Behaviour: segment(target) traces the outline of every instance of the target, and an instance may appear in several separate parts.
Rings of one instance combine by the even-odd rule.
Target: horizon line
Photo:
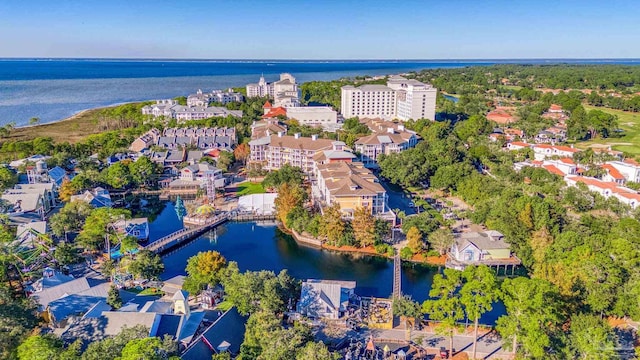
[[[435,62],[442,61],[465,62],[484,62],[507,61],[640,61],[640,57],[616,58],[592,58],[570,57],[548,58],[537,57],[527,58],[434,58],[430,59],[420,58],[392,58],[368,59],[364,58],[360,59],[313,59],[291,58],[292,59],[283,58],[187,58],[121,57],[0,57],[0,61],[5,60],[102,60],[151,61],[200,61],[223,62]]]

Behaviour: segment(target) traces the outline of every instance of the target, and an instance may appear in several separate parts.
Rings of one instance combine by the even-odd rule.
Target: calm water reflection
[[[381,257],[336,253],[300,245],[290,236],[281,232],[275,225],[261,225],[254,223],[229,223],[218,228],[215,233],[211,232],[166,255],[164,259],[166,270],[162,275],[163,279],[184,273],[188,258],[201,251],[216,250],[225,256],[227,260],[237,262],[240,270],[270,270],[276,272],[285,269],[293,276],[300,279],[314,278],[323,279],[357,280],[357,293],[366,296],[387,297],[392,293],[393,271],[393,263]],[[403,267],[402,282],[402,292],[411,296],[421,302],[427,298],[433,276],[440,269],[418,265],[407,265]],[[502,304],[496,304],[493,311],[483,316],[483,323],[493,324],[498,316],[505,312]],[[164,227],[171,216],[166,214],[166,219],[160,216],[152,225],[158,222]]]

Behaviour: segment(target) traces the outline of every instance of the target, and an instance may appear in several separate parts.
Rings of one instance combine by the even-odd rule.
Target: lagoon
[[[364,296],[389,297],[392,291],[393,275],[393,263],[387,258],[357,254],[338,253],[306,246],[297,243],[291,236],[280,231],[275,224],[261,224],[253,222],[238,223],[230,222],[176,249],[164,256],[165,271],[161,276],[162,280],[178,275],[184,275],[187,260],[201,251],[215,250],[219,252],[229,261],[236,261],[241,271],[249,270],[253,271],[266,270],[277,272],[285,269],[293,276],[302,280],[311,278],[320,279],[353,280],[357,282],[356,293]],[[433,277],[440,269],[433,267],[415,264],[404,264],[402,270],[402,292],[419,301],[427,299]],[[150,225],[151,241],[165,235],[170,226],[180,228],[179,222],[170,203]],[[481,323],[492,325],[505,311],[502,304],[496,304],[493,311],[484,315]]]

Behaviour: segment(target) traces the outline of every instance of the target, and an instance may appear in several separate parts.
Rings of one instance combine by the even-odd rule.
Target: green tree
[[[412,226],[407,233],[406,236],[408,242],[407,247],[414,253],[419,253],[423,251],[424,245],[420,231],[416,226]]]
[[[57,244],[54,253],[54,257],[59,265],[69,265],[78,263],[82,259],[79,255],[79,249],[75,245],[62,241]]]
[[[164,265],[160,256],[149,250],[140,250],[135,256],[128,266],[128,271],[137,278],[148,279],[158,279],[159,275],[164,271]]]
[[[123,218],[130,218],[130,211],[123,209],[103,208],[93,209],[90,214],[86,219],[78,238],[78,242],[87,250],[98,250],[105,242],[106,236],[109,235],[115,238],[116,234],[113,227],[113,223]]]
[[[222,273],[226,266],[226,260],[218,251],[208,251],[206,252],[200,252],[196,255],[188,259],[186,268],[187,276],[184,283],[183,288],[190,293],[196,295],[208,285],[214,286],[220,281]]]
[[[134,236],[127,236],[123,237],[120,243],[120,250],[122,254],[127,254],[132,255],[133,251],[137,249],[138,249],[138,239]]]
[[[393,299],[393,303],[392,307],[394,316],[405,317],[405,327],[408,328],[410,319],[412,319],[411,323],[422,318],[422,310],[421,305],[417,302],[413,301],[411,297],[406,295],[399,297]]]
[[[465,280],[460,292],[460,300],[465,309],[468,318],[474,320],[474,338],[472,354],[472,359],[476,359],[476,355],[479,321],[480,317],[485,313],[492,310],[493,304],[498,298],[498,289],[496,276],[489,267],[483,265],[481,266],[470,266],[464,269],[462,276]]]
[[[104,182],[113,188],[117,189],[121,189],[127,187],[132,183],[132,179],[129,168],[123,161],[114,163],[104,170],[103,170],[101,174]]]
[[[87,217],[91,214],[93,207],[89,204],[83,201],[76,201],[65,204],[55,215],[51,216],[49,223],[54,234],[59,237],[63,237],[68,232],[75,232],[80,230],[84,224]]]
[[[321,219],[320,234],[324,236],[330,244],[337,245],[339,241],[343,236],[345,232],[346,225],[342,219],[342,215],[340,209],[339,204],[336,203],[331,206],[325,208]]]
[[[8,168],[6,166],[2,166],[1,168],[0,166],[0,191],[3,191],[7,189],[11,188],[17,183],[18,179],[17,174],[16,174]]]
[[[304,174],[301,168],[293,166],[289,164],[285,164],[278,170],[269,172],[265,177],[262,184],[267,188],[277,188],[285,183],[289,183],[291,185],[302,185],[304,178]]]
[[[457,322],[464,319],[464,312],[459,291],[463,280],[461,272],[451,269],[445,269],[443,274],[436,274],[433,279],[432,287],[429,293],[430,299],[423,302],[422,309],[432,320],[439,321],[438,328],[439,332],[449,337],[449,353],[453,355],[453,336],[457,327]]]
[[[548,282],[540,279],[530,279],[522,277],[507,279],[501,285],[501,297],[508,313],[497,320],[496,329],[505,341],[505,347],[510,348],[515,352],[520,352],[525,358],[544,358],[552,342],[552,337],[561,319],[560,314],[560,295],[558,289]]]
[[[615,335],[611,327],[599,317],[585,314],[577,314],[571,317],[571,326],[569,336],[569,349],[571,358],[590,360],[598,360],[613,359],[618,357],[615,348]]]
[[[149,333],[149,329],[142,325],[137,325],[132,327],[124,327],[116,336],[93,342],[88,345],[82,356],[82,360],[115,360],[120,357],[125,346],[131,341],[135,339],[143,339],[148,337]]]
[[[139,185],[144,184],[151,180],[153,176],[157,173],[157,165],[153,162],[146,156],[141,156],[134,162],[129,163],[129,171],[132,179],[135,183]]]
[[[432,248],[436,250],[441,255],[445,254],[453,244],[455,240],[452,233],[450,229],[446,228],[441,229],[437,229],[427,237]]]
[[[29,125],[37,125],[40,121],[41,120],[37,117],[31,117],[29,121]]]
[[[18,360],[44,360],[57,359],[60,353],[63,349],[62,341],[60,340],[52,334],[47,334],[43,335],[33,335],[28,337],[17,349]]]
[[[321,342],[307,342],[304,347],[299,350],[296,356],[296,360],[336,360],[340,359],[339,354],[334,353],[330,352],[325,344]]]
[[[38,319],[36,316],[36,306],[32,299],[16,298],[12,292],[4,286],[0,286],[0,358],[7,359],[15,358],[15,351],[25,335],[37,325]]]
[[[371,215],[371,211],[367,208],[363,207],[358,207],[354,212],[354,217],[351,223],[353,228],[354,236],[356,241],[360,247],[365,247],[373,245],[375,241],[375,218]]]
[[[177,346],[171,344],[172,341],[163,341],[157,337],[146,337],[148,338],[134,339],[127,343],[122,350],[122,354],[119,360],[156,360],[179,359],[177,356],[173,357],[177,352]]]
[[[277,216],[281,223],[286,225],[287,221],[287,217],[290,212],[297,207],[302,207],[303,203],[306,198],[306,193],[300,185],[284,182],[278,188],[278,194],[274,202],[276,210]]]
[[[118,309],[122,306],[122,302],[123,302],[118,289],[114,286],[111,286],[108,292],[107,303],[109,305],[114,309]]]

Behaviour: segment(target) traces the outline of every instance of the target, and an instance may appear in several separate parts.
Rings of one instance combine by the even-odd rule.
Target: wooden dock
[[[172,248],[190,240],[229,220],[229,215],[225,213],[209,219],[202,225],[187,229],[187,228],[179,230],[171,234],[157,240],[145,246],[145,249],[160,254],[167,251]]]
[[[209,219],[188,219],[188,222],[196,225],[196,226],[179,230],[155,241],[145,246],[144,249],[160,254],[164,253],[173,248],[189,241],[228,221],[236,221],[240,222],[247,221],[272,221],[276,219],[275,215],[269,215],[249,213],[241,213],[235,212],[226,212]]]

